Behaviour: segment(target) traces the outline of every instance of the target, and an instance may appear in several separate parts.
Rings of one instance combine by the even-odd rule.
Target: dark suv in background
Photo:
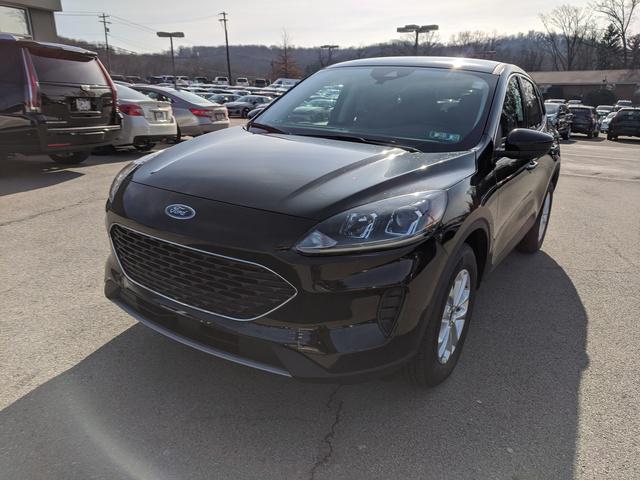
[[[599,137],[599,123],[595,108],[593,107],[582,105],[569,105],[568,107],[571,114],[572,114],[571,129],[573,133],[581,133],[587,135],[588,138]]]
[[[607,137],[610,140],[617,140],[618,136],[631,136],[640,137],[640,108],[621,108],[610,121]]]
[[[97,58],[96,53],[75,47],[27,40],[5,34],[0,34],[0,55],[3,73],[0,77],[0,153],[47,154],[55,161],[64,164],[75,164],[85,160],[93,148],[112,143],[120,128],[121,118],[117,108],[117,96],[115,86],[106,70]]]

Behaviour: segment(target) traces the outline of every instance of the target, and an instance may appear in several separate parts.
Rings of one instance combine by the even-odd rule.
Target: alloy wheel
[[[462,269],[457,275],[449,292],[441,321],[437,347],[438,361],[442,364],[446,363],[454,352],[464,329],[469,305],[471,282],[471,277],[467,269]]]

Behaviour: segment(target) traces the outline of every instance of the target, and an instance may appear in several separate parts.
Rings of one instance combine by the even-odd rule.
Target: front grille
[[[274,272],[260,265],[209,253],[152,237],[118,225],[113,225],[110,231],[113,246],[119,262],[126,276],[135,283],[170,299],[191,307],[207,312],[238,320],[251,320],[269,313],[293,298],[297,293],[294,287]]]

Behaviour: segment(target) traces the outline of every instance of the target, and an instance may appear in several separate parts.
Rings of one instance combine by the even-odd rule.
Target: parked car
[[[46,43],[23,39],[6,34],[0,34],[0,57],[2,61],[2,73],[0,77],[0,153],[47,154],[54,161],[64,164],[76,164],[86,160],[94,147],[110,144],[119,132],[121,119],[116,107],[116,87],[95,53],[81,48],[60,44]]]
[[[633,107],[633,102],[630,100],[618,100],[613,108],[618,110],[626,107]]]
[[[223,105],[229,102],[235,101],[241,97],[240,95],[230,94],[208,94],[203,97],[210,101],[218,104]]]
[[[213,81],[214,84],[219,85],[229,85],[229,81],[228,77],[222,76],[216,76]]]
[[[149,76],[151,77],[147,77],[147,82],[150,84],[154,85],[162,83],[164,83],[164,77],[162,76]]]
[[[135,85],[131,87],[155,100],[170,102],[177,124],[177,140],[186,135],[191,136],[196,136],[229,127],[229,120],[226,108],[211,102],[197,95],[187,91],[175,90],[171,88],[148,85]]]
[[[582,105],[570,105],[568,106],[572,116],[571,127],[572,133],[579,133],[587,135],[588,138],[597,137],[599,136],[599,125],[596,113],[595,108]]]
[[[252,119],[253,118],[265,109],[268,104],[262,104],[264,105],[259,105],[255,108],[252,110],[248,112],[247,117],[248,119]]]
[[[269,103],[272,99],[266,96],[252,95],[246,95],[241,97],[235,101],[226,103],[225,105],[229,113],[229,116],[236,116],[246,118],[249,112],[259,105]]]
[[[607,136],[608,140],[616,140],[620,136],[629,136],[640,137],[640,108],[621,108],[610,121]]]
[[[122,128],[118,136],[113,141],[112,146],[117,148],[132,147],[140,151],[147,151],[152,149],[157,142],[177,138],[177,126],[170,102],[166,101],[153,100],[149,96],[125,86],[117,85],[119,111],[123,114]]]
[[[269,82],[266,79],[262,78],[256,78],[253,83],[254,86],[259,88],[263,88],[267,86]]]
[[[568,102],[564,99],[549,99],[545,100],[545,103],[557,103],[564,104]]]
[[[138,76],[125,76],[125,80],[128,82],[133,84],[138,83],[150,83]]]
[[[610,105],[598,105],[596,108],[596,113],[599,120],[603,119],[609,114],[613,111],[614,106]]]
[[[244,77],[237,77],[236,80],[235,85],[238,86],[249,86],[250,84],[248,78]]]
[[[333,65],[312,75],[243,128],[226,129],[144,157],[118,173],[109,191],[106,222],[112,248],[105,272],[105,295],[141,322],[175,340],[224,359],[277,374],[320,381],[353,381],[402,369],[419,384],[433,386],[445,380],[458,362],[472,318],[478,285],[515,246],[524,253],[536,253],[544,242],[560,167],[559,145],[545,120],[542,99],[532,79],[520,68],[487,60],[434,57],[389,57],[357,60]],[[326,124],[311,124],[291,118],[291,113],[326,85],[340,85],[341,93]],[[455,106],[439,104],[439,100],[457,99]]]
[[[570,105],[582,105],[582,100],[576,99],[570,99],[572,100],[568,100],[567,104]]]
[[[268,86],[271,88],[284,88],[288,89],[294,86],[301,81],[300,79],[290,78],[277,78],[273,83]]]
[[[208,84],[212,82],[205,76],[197,76],[193,78],[193,82],[199,84]]]
[[[600,129],[601,133],[607,133],[611,119],[618,113],[614,111],[610,113],[606,116],[606,117],[602,119],[600,125]]]
[[[571,136],[571,124],[573,116],[565,104],[545,102],[545,108],[548,122],[557,130],[559,135],[565,140],[568,140]]]

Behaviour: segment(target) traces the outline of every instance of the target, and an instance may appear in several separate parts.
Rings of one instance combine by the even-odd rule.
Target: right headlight
[[[109,202],[113,202],[114,198],[122,183],[126,178],[138,168],[145,163],[154,157],[158,155],[162,151],[156,151],[131,162],[119,171],[116,175],[111,185],[109,192]]]
[[[296,244],[295,249],[301,253],[312,254],[328,254],[386,248],[398,246],[419,240],[433,231],[444,215],[448,196],[444,190],[421,192],[389,198],[357,207],[334,216],[322,222]]]

